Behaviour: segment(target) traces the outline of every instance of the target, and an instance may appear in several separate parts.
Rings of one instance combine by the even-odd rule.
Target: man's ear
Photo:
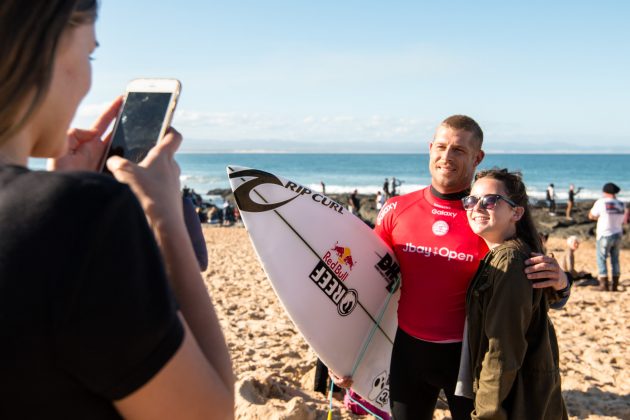
[[[478,166],[481,162],[485,156],[485,152],[484,151],[480,149],[476,157],[475,162],[475,166]]]

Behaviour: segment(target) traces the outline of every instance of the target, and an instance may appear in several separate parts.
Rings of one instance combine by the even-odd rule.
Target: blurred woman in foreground
[[[97,7],[96,0],[3,0],[0,6],[0,239],[0,418],[228,418],[233,417],[233,377],[230,359],[217,318],[201,277],[184,223],[179,186],[179,169],[173,158],[182,137],[172,129],[139,166],[120,158],[111,158],[107,163],[117,180],[100,174],[75,170],[94,170],[105,148],[101,137],[116,114],[121,101],[117,99],[92,129],[67,131],[70,123],[91,82],[90,55],[97,46],[94,29]],[[29,171],[26,166],[29,157],[54,158],[55,172]]]

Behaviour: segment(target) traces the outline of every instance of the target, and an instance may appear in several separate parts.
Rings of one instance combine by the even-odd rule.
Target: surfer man
[[[465,297],[467,288],[488,248],[483,240],[470,230],[461,199],[468,194],[476,168],[485,156],[482,147],[483,133],[478,124],[468,116],[454,115],[444,120],[436,130],[433,140],[429,145],[431,185],[421,190],[390,199],[382,209],[374,230],[394,251],[401,268],[402,283],[398,311],[398,329],[393,348],[390,371],[390,403],[394,419],[431,419],[440,390],[444,389],[453,419],[469,419],[473,408],[473,400],[455,395],[465,317]],[[536,254],[527,261],[526,273],[535,288],[553,287],[568,296],[570,283],[554,258]],[[334,378],[341,386],[349,386],[352,378]]]

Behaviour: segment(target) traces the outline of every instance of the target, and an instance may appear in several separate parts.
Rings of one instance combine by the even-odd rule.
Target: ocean
[[[428,154],[300,154],[278,153],[177,153],[176,158],[181,168],[181,183],[204,195],[211,189],[228,189],[229,185],[226,173],[226,165],[244,166],[264,170],[291,179],[314,190],[321,190],[320,181],[325,183],[327,193],[351,192],[356,188],[360,193],[373,194],[381,189],[385,178],[395,177],[402,182],[400,189],[403,194],[426,186],[431,182],[428,167]],[[613,182],[622,188],[618,198],[630,203],[630,155],[588,154],[504,154],[488,153],[478,169],[497,167],[522,171],[531,198],[544,199],[547,186],[553,182],[559,202],[566,199],[569,184],[573,183],[576,187],[581,189],[575,200],[595,199],[601,196],[601,187],[607,182]],[[28,165],[35,169],[41,169],[46,166],[42,159],[35,159]]]
[[[227,165],[243,166],[264,170],[295,181],[314,190],[321,190],[320,181],[325,183],[327,193],[350,192],[355,189],[360,193],[375,193],[381,189],[385,178],[395,177],[403,183],[400,188],[402,193],[410,192],[429,185],[428,154],[292,154],[270,153],[248,154],[197,154],[179,153],[177,158],[182,170],[181,182],[201,194],[216,188],[230,188],[225,169]],[[595,199],[601,197],[601,188],[607,182],[615,182],[621,189],[619,199],[630,202],[630,155],[576,154],[496,154],[488,153],[478,169],[497,167],[522,171],[531,198],[544,199],[547,186],[553,182],[559,202],[566,199],[569,184],[573,183],[576,187],[581,189],[575,200]]]

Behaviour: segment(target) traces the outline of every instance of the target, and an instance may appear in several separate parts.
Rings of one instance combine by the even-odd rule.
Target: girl
[[[95,37],[96,0],[3,0],[0,4],[0,338],[0,418],[66,418],[70,419],[151,418],[233,418],[233,378],[230,359],[217,318],[202,280],[184,222],[179,186],[179,169],[173,158],[182,137],[172,129],[139,166],[118,157],[106,162],[116,179],[90,172],[37,172],[26,169],[29,156],[56,158],[52,167],[59,169],[94,169],[105,147],[100,138],[116,114],[121,100],[117,100],[91,130],[74,130],[66,135],[70,123],[91,82],[90,56],[97,45]]]
[[[474,401],[473,419],[568,419],[561,392],[558,362],[558,346],[553,326],[548,316],[549,299],[557,299],[554,292],[547,292],[543,289],[533,289],[524,272],[524,262],[532,252],[541,252],[541,244],[531,216],[525,187],[519,174],[493,169],[478,173],[469,196],[462,199],[472,231],[484,239],[489,249],[468,289],[466,306],[468,326],[467,330],[469,365]]]

